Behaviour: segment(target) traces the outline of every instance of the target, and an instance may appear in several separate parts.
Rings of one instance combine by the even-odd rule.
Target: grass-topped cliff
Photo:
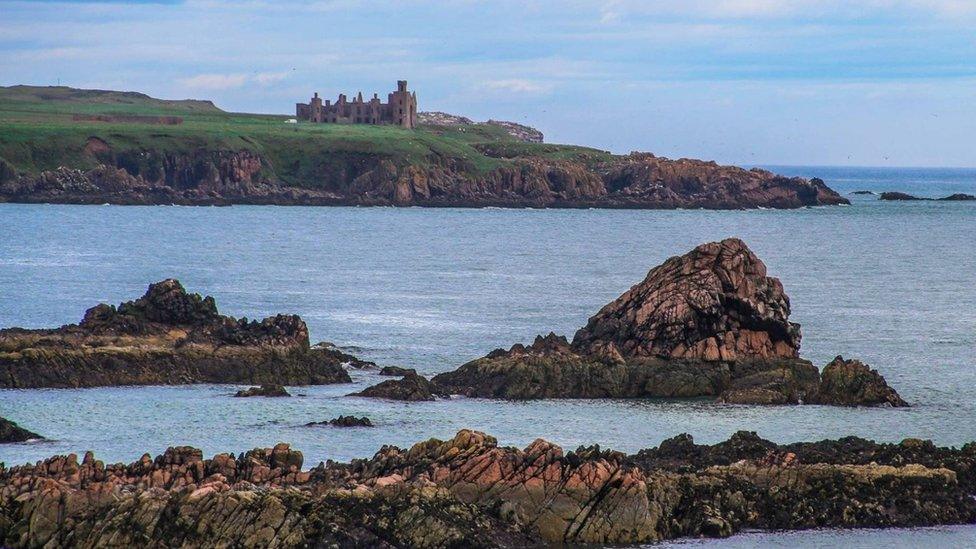
[[[429,125],[413,130],[382,126],[287,123],[288,116],[229,113],[204,100],[167,101],[137,93],[50,87],[0,87],[0,200],[35,202],[202,203],[250,203],[590,206],[627,207],[791,207],[844,201],[820,184],[690,160],[671,161],[648,155],[615,156],[600,150],[575,146],[523,142],[509,135],[503,127],[485,124]]]

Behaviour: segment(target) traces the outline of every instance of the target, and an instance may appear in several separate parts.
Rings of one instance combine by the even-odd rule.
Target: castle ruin
[[[316,92],[309,103],[296,103],[296,118],[301,121],[321,123],[350,124],[396,125],[405,128],[415,128],[417,121],[417,100],[416,93],[407,91],[407,81],[401,79],[397,84],[397,90],[388,94],[388,102],[383,103],[375,93],[370,100],[364,101],[361,91],[353,101],[348,101],[345,94],[340,94],[336,102],[323,101]]]

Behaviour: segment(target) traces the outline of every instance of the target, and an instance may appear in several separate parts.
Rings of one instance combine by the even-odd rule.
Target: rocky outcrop
[[[479,123],[486,126],[493,126],[501,128],[511,137],[523,142],[532,143],[541,143],[545,140],[543,133],[535,128],[513,122],[495,120]],[[467,117],[436,111],[417,113],[418,123],[422,125],[439,126],[472,126],[477,124]]]
[[[247,389],[237,391],[234,396],[239,398],[254,397],[291,397],[290,393],[281,385],[273,384],[266,384],[259,386],[251,387]]]
[[[732,238],[699,246],[685,255],[672,258],[651,270],[643,281],[600,310],[573,338],[574,348],[594,352],[610,348],[625,357],[683,358],[710,361],[735,361],[739,359],[788,359],[797,357],[800,344],[800,326],[789,322],[790,304],[778,279],[767,276],[765,264],[740,240]]]
[[[14,422],[8,420],[0,416],[0,444],[7,443],[16,443],[43,439],[43,437],[26,429],[22,428]]]
[[[631,456],[593,446],[569,452],[540,438],[523,449],[499,447],[493,437],[466,429],[447,441],[432,439],[406,450],[386,445],[372,459],[323,464],[303,472],[303,455],[284,444],[239,455],[219,454],[208,460],[191,447],[171,448],[153,460],[148,454],[133,464],[106,465],[88,453],[80,463],[75,455],[54,457],[35,464],[0,470],[0,544],[11,547],[71,546],[257,546],[422,547],[519,547],[558,544],[633,544],[685,537],[725,537],[745,529],[788,529],[917,526],[976,522],[976,502],[973,498],[976,455],[972,443],[957,451],[910,439],[895,446],[854,439],[780,446],[743,432],[716,446],[699,446],[686,434]]]
[[[318,426],[325,425],[344,428],[355,427],[372,427],[374,426],[372,422],[369,418],[364,416],[358,418],[354,416],[341,416],[322,422],[311,422],[306,424],[306,426]]]
[[[941,198],[937,200],[946,201],[976,201],[976,195],[969,194],[963,193],[957,193]]]
[[[213,298],[187,293],[178,281],[170,279],[150,285],[144,297],[116,306],[101,304],[88,310],[79,324],[53,329],[29,330],[14,328],[0,330],[0,388],[83,387],[122,385],[211,383],[307,385],[350,382],[343,364],[359,362],[356,358],[334,349],[310,348],[306,324],[297,315],[277,315],[257,322],[220,315]]]
[[[842,356],[838,356],[825,367],[822,373],[822,380],[815,402],[821,404],[847,406],[860,406],[858,405],[904,407],[908,405],[877,371],[857,360],[845,360]]]
[[[552,333],[529,346],[517,345],[508,350],[499,349],[452,372],[436,375],[432,381],[449,392],[478,397],[516,399],[561,398],[717,397],[720,402],[739,404],[784,404],[817,403],[843,405],[905,405],[880,377],[874,378],[857,370],[846,377],[833,367],[822,382],[819,370],[808,361],[799,358],[800,326],[789,321],[790,303],[779,280],[767,276],[766,267],[740,239],[729,239],[702,245],[651,270],[645,279],[596,313],[571,342]],[[879,400],[881,394],[895,396]]]
[[[436,396],[447,396],[441,389],[422,376],[415,373],[409,373],[400,380],[388,380],[369,387],[360,392],[349,395],[356,396],[406,401],[434,401]]]

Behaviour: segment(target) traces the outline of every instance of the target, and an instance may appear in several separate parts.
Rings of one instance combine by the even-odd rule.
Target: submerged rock
[[[257,387],[251,387],[247,389],[238,391],[234,396],[237,397],[254,397],[258,396],[263,397],[289,397],[291,396],[282,385],[270,384],[265,384]]]
[[[352,416],[340,416],[329,420],[321,422],[311,422],[306,424],[306,426],[317,426],[326,425],[345,428],[350,427],[372,427],[374,426],[370,419],[364,416],[359,418]]]
[[[11,547],[210,546],[464,547],[512,547],[589,544],[639,544],[684,537],[725,537],[747,529],[787,530],[817,528],[889,527],[971,523],[976,521],[976,454],[970,444],[962,449],[936,448],[931,442],[907,440],[898,446],[851,438],[780,446],[743,431],[715,446],[696,445],[690,435],[681,435],[631,456],[593,446],[569,452],[540,438],[523,449],[500,447],[492,436],[464,429],[450,440],[429,439],[406,450],[386,445],[369,460],[323,464],[303,472],[303,455],[284,444],[235,455],[222,453],[206,460],[198,449],[173,447],[153,460],[148,454],[133,464],[104,465],[89,452],[80,464],[75,455],[54,457],[35,464],[0,470],[0,544]]]
[[[15,443],[43,439],[44,437],[20,427],[16,423],[0,417],[0,444],[5,443]]]
[[[335,349],[310,347],[307,327],[298,315],[277,315],[257,322],[220,315],[213,298],[188,293],[177,280],[169,279],[150,285],[144,297],[116,306],[101,304],[88,310],[79,324],[53,329],[27,330],[16,328],[0,330],[0,388],[79,387],[127,385],[206,383],[283,383],[294,385],[338,383],[352,381],[342,365],[362,361]]]
[[[820,402],[821,376],[815,365],[798,357],[801,338],[799,325],[789,321],[790,303],[779,280],[767,276],[765,265],[739,239],[731,239],[699,246],[684,256],[674,257],[649,272],[646,279],[600,310],[576,335],[572,343],[554,334],[537,338],[531,346],[515,345],[508,350],[496,350],[455,370],[435,376],[432,381],[449,392],[479,397],[517,399],[562,398],[717,397],[721,402],[744,404],[792,404]],[[879,405],[852,384],[829,384],[830,397],[822,400],[826,404],[839,403],[837,392],[850,391],[849,402],[866,405]]]
[[[434,401],[436,395],[444,396],[443,391],[424,377],[414,373],[409,373],[400,380],[388,380],[369,387],[360,392],[349,395],[375,398],[384,398],[393,400],[412,401]]]

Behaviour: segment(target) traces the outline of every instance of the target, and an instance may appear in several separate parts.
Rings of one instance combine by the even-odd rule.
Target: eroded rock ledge
[[[499,447],[493,437],[464,429],[448,442],[432,439],[406,450],[386,445],[372,459],[322,464],[305,472],[303,455],[284,444],[240,454],[221,454],[205,460],[198,449],[173,447],[154,459],[147,455],[132,464],[106,465],[88,453],[79,464],[76,455],[54,457],[39,463],[0,470],[0,544],[11,547],[194,546],[291,547],[302,546],[391,547],[519,547],[559,543],[633,544],[690,536],[726,537],[744,529],[787,529],[916,526],[975,522],[976,444],[959,449],[937,448],[931,442],[908,439],[900,444],[880,444],[855,438],[780,446],[745,432],[714,446],[697,446],[689,435],[682,435],[631,456],[590,446],[568,452],[540,438],[524,449]]]
[[[821,374],[815,365],[799,357],[801,334],[799,325],[789,321],[790,302],[779,280],[768,276],[764,263],[740,240],[734,238],[702,245],[651,270],[644,280],[601,309],[570,341],[554,334],[537,338],[531,346],[516,345],[507,351],[500,349],[449,372],[434,377],[432,382],[450,392],[480,397],[518,399],[551,398],[716,397],[725,402],[751,404],[907,405],[879,374],[862,363],[838,359]]]
[[[81,387],[125,385],[207,383],[274,384],[300,385],[350,382],[342,364],[362,362],[335,349],[310,347],[307,327],[298,315],[277,315],[257,322],[220,315],[213,298],[187,293],[177,280],[169,279],[150,285],[144,297],[116,306],[101,304],[88,310],[81,322],[55,329],[30,330],[15,328],[0,330],[0,388]]]

